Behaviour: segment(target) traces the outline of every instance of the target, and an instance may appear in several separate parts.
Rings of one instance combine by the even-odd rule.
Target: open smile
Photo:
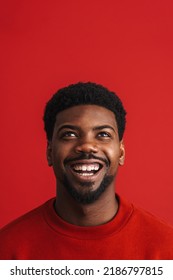
[[[81,181],[82,180],[90,180],[94,181],[95,180],[103,173],[104,165],[104,164],[99,162],[88,160],[89,161],[85,160],[86,161],[77,161],[73,163],[68,166],[71,173],[77,178]]]

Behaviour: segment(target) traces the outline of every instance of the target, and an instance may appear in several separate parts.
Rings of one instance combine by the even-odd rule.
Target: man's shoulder
[[[144,241],[145,242],[153,243],[153,242],[158,244],[159,242],[168,243],[172,242],[173,245],[173,227],[170,223],[154,214],[148,211],[143,209],[135,204],[130,202],[129,201],[128,199],[121,196],[118,196],[121,215],[121,217],[125,216],[126,215],[127,217],[125,225],[122,228],[121,234],[128,232],[130,238],[134,239],[134,237]],[[127,209],[131,209],[130,211],[128,210],[127,212]],[[127,215],[127,213],[131,213]]]
[[[167,221],[163,218],[161,218],[158,216],[142,208],[136,204],[130,201],[129,200],[129,199],[122,196],[118,194],[119,195],[116,194],[117,197],[119,202],[119,209],[121,213],[121,217],[123,215],[127,215],[128,213],[128,223],[132,223],[135,228],[135,224],[140,230],[139,226],[142,225],[142,228],[155,228],[167,230],[173,232],[173,225],[172,225]]]
[[[173,241],[173,227],[170,223],[163,219],[139,207],[134,206],[134,211],[132,219],[135,227],[136,224],[141,233],[146,234],[149,236],[151,236],[155,233],[156,234],[156,238],[161,238],[162,236],[164,240],[171,238]]]
[[[2,228],[0,230],[0,237],[6,236],[14,234],[13,237],[15,234],[15,232],[18,233],[22,231],[23,232],[30,231],[30,229],[34,227],[34,228],[39,227],[40,223],[42,223],[44,219],[44,211],[51,203],[54,199],[53,197],[52,199],[51,199],[35,208],[21,216],[9,223]]]

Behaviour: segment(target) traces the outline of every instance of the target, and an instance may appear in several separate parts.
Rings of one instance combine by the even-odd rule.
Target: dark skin
[[[55,208],[57,213],[61,218],[70,223],[81,226],[94,226],[103,224],[108,222],[116,215],[118,208],[118,202],[115,197],[115,179],[119,165],[124,165],[125,152],[123,140],[119,141],[118,129],[114,113],[104,107],[93,105],[78,105],[65,110],[57,114],[56,121],[54,128],[52,140],[48,142],[47,151],[47,158],[49,166],[53,166],[54,171],[57,183],[57,194]],[[81,203],[75,200],[69,193],[64,185],[64,174],[73,189],[78,193],[83,196],[90,194],[98,190],[102,181],[105,176],[112,176],[112,181],[101,195],[92,203]],[[82,154],[94,155],[97,159],[78,159]]]

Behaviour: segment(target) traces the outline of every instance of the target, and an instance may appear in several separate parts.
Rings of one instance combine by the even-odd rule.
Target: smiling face
[[[124,148],[123,141],[119,141],[118,130],[114,113],[104,107],[93,105],[78,105],[65,110],[57,114],[52,140],[48,143],[47,154],[48,164],[53,167],[57,182],[59,193],[62,193],[66,189],[74,199],[81,203],[91,203],[100,197],[104,193],[105,189],[110,188],[114,189],[114,181],[117,171],[119,165],[123,165],[124,161]]]

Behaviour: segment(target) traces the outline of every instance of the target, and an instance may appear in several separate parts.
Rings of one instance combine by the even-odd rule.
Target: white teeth
[[[76,171],[94,171],[92,170],[98,171],[99,169],[99,165],[98,163],[94,163],[92,164],[77,164],[73,166],[73,169]]]
[[[87,169],[87,165],[86,167],[85,165],[81,167],[82,172],[83,171],[86,171]],[[88,171],[89,171],[89,170],[88,169]]]
[[[79,173],[80,176],[91,176],[95,173]]]
[[[88,166],[87,169],[87,171],[91,171],[92,170],[92,166]]]

